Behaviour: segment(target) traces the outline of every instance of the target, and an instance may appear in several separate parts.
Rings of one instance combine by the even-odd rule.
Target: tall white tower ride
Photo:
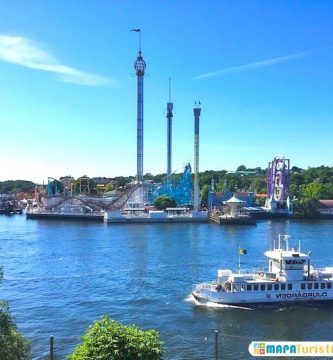
[[[138,56],[134,64],[134,69],[136,70],[137,80],[137,181],[143,181],[143,92],[143,81],[146,67],[146,63],[142,57],[141,46],[141,29],[134,29],[131,31],[139,32],[139,49]]]
[[[194,166],[194,209],[199,209],[200,196],[199,181],[199,134],[200,116],[201,112],[200,102],[199,102],[197,107],[195,102],[195,108],[193,109],[194,113]]]
[[[167,122],[167,182],[169,183],[171,182],[172,166],[172,128],[173,108],[173,104],[171,101],[171,89],[170,78],[169,80],[169,101],[167,104],[167,116],[166,114]]]

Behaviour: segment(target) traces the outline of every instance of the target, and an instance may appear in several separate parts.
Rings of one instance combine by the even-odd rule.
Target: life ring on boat
[[[263,272],[259,272],[259,277],[264,277],[264,273]]]

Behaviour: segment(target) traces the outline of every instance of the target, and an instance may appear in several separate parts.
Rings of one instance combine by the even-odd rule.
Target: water
[[[214,279],[218,268],[238,268],[238,247],[247,249],[248,254],[241,257],[243,269],[267,265],[263,253],[270,245],[270,241],[276,233],[290,234],[296,246],[301,238],[303,251],[312,250],[313,265],[333,266],[333,221],[306,222],[290,220],[260,221],[256,227],[225,227],[215,224],[137,224],[118,225],[76,222],[26,220],[24,215],[11,216],[0,216],[0,263],[5,269],[5,279],[0,286],[0,297],[9,301],[20,331],[32,341],[32,354],[34,359],[48,359],[49,335],[54,335],[57,359],[63,359],[73,351],[81,336],[92,322],[105,314],[124,324],[134,324],[143,329],[157,329],[164,343],[165,359],[214,359],[214,329],[219,331],[219,351],[225,359],[249,359],[248,346],[252,340],[333,340],[333,304],[279,308],[234,308],[210,304],[206,306],[198,305],[190,296],[192,284]]]

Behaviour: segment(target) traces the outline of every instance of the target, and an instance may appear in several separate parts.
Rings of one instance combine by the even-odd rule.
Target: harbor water
[[[64,359],[72,352],[89,325],[105,314],[126,325],[134,324],[143,329],[157,329],[165,346],[164,359],[214,359],[214,331],[218,330],[218,351],[222,359],[252,359],[247,349],[252,340],[309,340],[333,341],[333,304],[236,308],[212,304],[200,305],[191,298],[192,284],[216,278],[217,268],[228,268],[236,270],[238,266],[239,248],[247,249],[247,254],[241,256],[241,268],[267,266],[263,252],[270,247],[272,238],[279,234],[291,234],[290,245],[297,246],[300,239],[302,252],[312,251],[312,265],[317,266],[333,266],[333,221],[266,220],[258,222],[257,226],[221,226],[217,224],[135,224],[121,225],[64,221],[40,220],[26,220],[24,215],[0,216],[0,263],[4,269],[5,277],[0,286],[0,299],[8,300],[20,331],[31,340],[33,359],[48,359],[50,334],[54,336],[56,359]]]

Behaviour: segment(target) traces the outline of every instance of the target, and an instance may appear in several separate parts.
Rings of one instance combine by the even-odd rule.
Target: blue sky
[[[223,0],[195,1],[122,1],[104,0],[94,1],[0,0],[0,118],[1,130],[0,153],[0,180],[27,179],[40,182],[50,177],[71,176],[99,176],[136,175],[136,80],[133,67],[138,48],[138,35],[129,29],[142,28],[142,55],[147,63],[144,100],[144,173],[166,173],[166,103],[168,99],[168,78],[172,79],[172,100],[174,104],[173,135],[173,170],[181,170],[187,161],[193,163],[194,124],[193,117],[194,102],[200,99],[202,108],[200,130],[200,170],[233,170],[242,164],[249,167],[264,166],[278,154],[291,159],[291,165],[303,167],[326,165],[333,166],[333,21],[333,1],[254,1]]]

